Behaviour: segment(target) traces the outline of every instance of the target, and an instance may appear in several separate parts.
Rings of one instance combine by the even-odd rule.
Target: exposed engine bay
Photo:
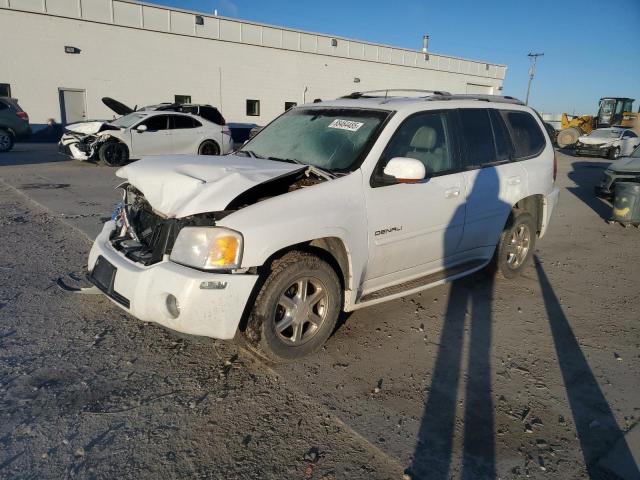
[[[85,124],[70,125],[65,131],[60,141],[59,148],[59,152],[80,160],[90,160],[95,159],[101,146],[105,143],[111,141],[118,141],[118,139],[104,132],[113,131],[120,131],[120,128],[105,122],[89,122]]]
[[[217,221],[234,212],[270,198],[312,186],[330,179],[328,175],[314,167],[308,167],[254,186],[234,198],[223,211],[201,213],[180,218],[170,218],[154,210],[142,192],[129,183],[125,183],[119,186],[123,191],[123,200],[116,207],[112,215],[117,227],[113,232],[110,240],[114,248],[136,263],[151,265],[163,260],[164,256],[170,254],[179,232],[182,228],[190,226],[215,226]]]

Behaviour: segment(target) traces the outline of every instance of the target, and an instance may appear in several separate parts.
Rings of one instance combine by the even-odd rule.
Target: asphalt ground
[[[156,325],[137,321],[100,296],[71,295],[55,287],[57,278],[81,278],[91,242],[119,200],[113,168],[67,160],[50,145],[17,144],[13,152],[0,155],[0,411],[0,477],[5,478],[331,478],[617,478],[638,478],[639,347],[640,230],[607,223],[612,206],[593,196],[593,188],[609,161],[559,154],[560,203],[547,235],[537,243],[535,261],[518,281],[494,280],[482,274],[350,314],[320,353],[295,364],[268,366],[234,343],[176,335]]]

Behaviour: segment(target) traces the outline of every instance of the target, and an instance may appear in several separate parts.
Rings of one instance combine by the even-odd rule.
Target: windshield
[[[140,114],[134,113],[130,113],[115,120],[109,123],[112,125],[122,128],[127,128],[131,126],[146,117]]]
[[[621,131],[613,130],[595,130],[588,136],[595,138],[619,138],[622,132]]]
[[[615,101],[611,99],[607,99],[609,100],[602,100],[600,106],[600,114],[605,115],[610,115],[613,111],[615,103]]]
[[[268,158],[316,166],[331,171],[349,171],[358,167],[360,158],[383,122],[390,112],[386,111],[340,108],[296,108],[290,110],[275,120],[244,146],[240,151],[261,158]]]

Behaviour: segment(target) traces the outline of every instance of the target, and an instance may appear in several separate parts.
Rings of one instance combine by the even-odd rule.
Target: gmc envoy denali
[[[530,262],[537,239],[544,235],[558,198],[555,151],[537,112],[510,97],[462,95],[424,91],[417,96],[401,96],[391,90],[355,93],[336,100],[295,107],[277,118],[234,154],[219,157],[157,156],[123,167],[116,172],[122,179],[123,200],[94,242],[87,265],[92,283],[132,316],[185,333],[224,339],[240,338],[268,358],[277,361],[295,360],[320,348],[334,330],[339,314],[404,296],[448,282],[484,268],[508,278],[516,277]]]

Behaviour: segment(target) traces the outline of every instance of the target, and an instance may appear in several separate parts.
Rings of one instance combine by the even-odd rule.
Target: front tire
[[[205,140],[200,146],[198,150],[198,155],[220,155],[220,149],[218,145],[215,141],[209,140]]]
[[[342,307],[341,285],[337,275],[331,266],[316,256],[306,252],[294,251],[273,262],[271,270],[260,290],[249,319],[248,328],[250,342],[258,348],[259,352],[273,362],[284,362],[298,359],[317,351],[326,341],[332,333]]]
[[[505,278],[510,279],[518,277],[531,260],[534,252],[537,228],[533,216],[525,211],[521,213],[512,213],[502,233],[491,263],[489,269],[493,273],[497,274]]]
[[[614,147],[616,148],[612,148],[609,152],[609,159],[613,160],[617,160],[620,156],[620,147]]]
[[[104,144],[100,147],[98,154],[100,161],[105,165],[114,167],[123,165],[129,158],[129,152],[127,147],[123,143],[111,141]]]
[[[0,129],[0,153],[9,151],[13,148],[14,142],[13,136],[7,131],[3,129]]]

